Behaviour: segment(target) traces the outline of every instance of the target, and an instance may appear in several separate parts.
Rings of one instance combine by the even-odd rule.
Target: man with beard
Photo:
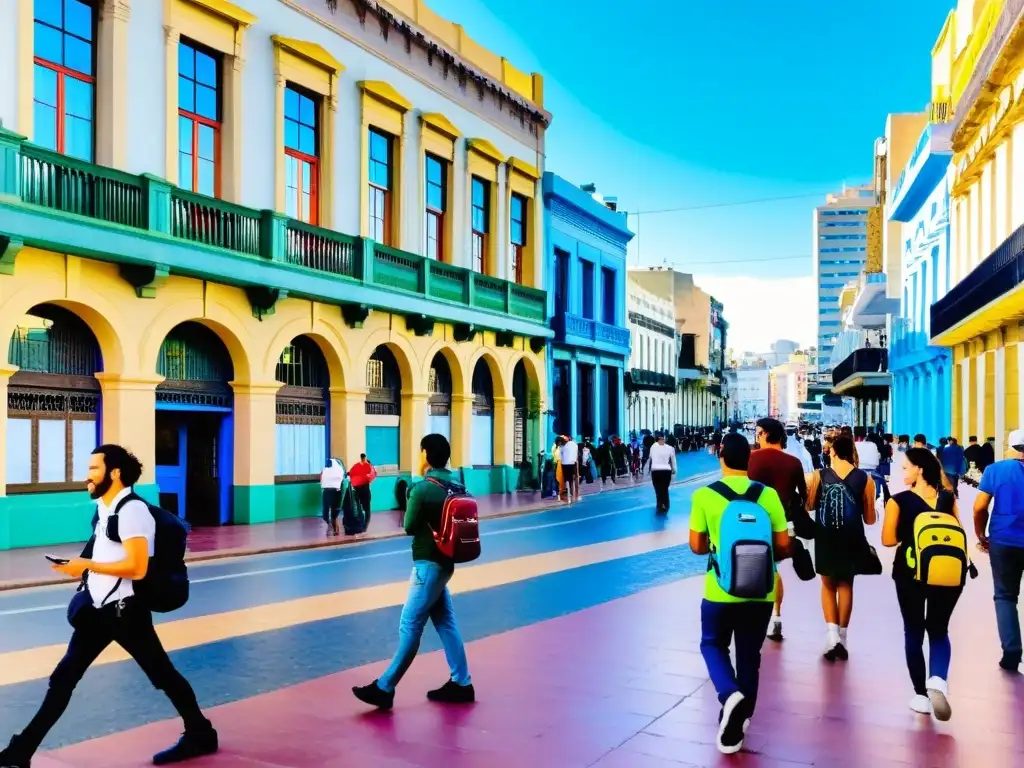
[[[74,631],[65,654],[51,676],[43,704],[23,732],[13,737],[8,747],[0,752],[0,765],[4,768],[28,768],[35,752],[66,709],[77,684],[94,661],[114,641],[134,659],[156,689],[164,691],[184,722],[185,730],[177,744],[152,757],[155,765],[165,765],[215,753],[218,749],[218,735],[200,709],[191,686],[172,664],[155,630],[151,611],[135,597],[133,582],[145,578],[154,549],[157,523],[145,502],[133,495],[132,486],[138,481],[143,467],[137,458],[121,446],[110,444],[98,447],[92,452],[86,486],[92,499],[97,501],[97,521],[94,532],[95,539],[91,559],[78,558],[54,566],[54,570],[76,579],[85,577],[84,598],[73,615]]]

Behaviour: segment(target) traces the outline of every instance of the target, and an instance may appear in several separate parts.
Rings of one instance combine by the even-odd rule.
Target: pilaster
[[[453,393],[451,405],[451,445],[452,451],[451,464],[452,468],[471,467],[472,411],[473,395],[464,393]]]
[[[276,444],[276,395],[283,383],[274,381],[248,383],[230,382],[234,395],[234,466],[233,470],[234,498],[234,518],[236,523],[250,524],[272,522],[276,519],[274,484],[275,480],[275,451],[267,448]]]
[[[100,382],[102,419],[101,428],[102,442],[119,444],[132,451],[143,464],[140,485],[156,483],[155,466],[155,389],[164,378],[156,375],[127,375],[100,371],[94,376]]]
[[[418,477],[420,468],[420,442],[425,433],[425,408],[428,397],[426,393],[419,393],[401,392],[401,399],[400,458],[400,470],[412,472],[413,477]]]
[[[494,397],[493,433],[494,445],[494,457],[493,462],[495,466],[511,466],[514,462],[514,413],[515,403],[514,398],[504,397]]]
[[[348,465],[352,465],[358,458],[359,454],[365,451],[365,411],[366,389],[347,389],[332,386],[329,390],[330,406],[330,416],[331,454],[340,458]]]

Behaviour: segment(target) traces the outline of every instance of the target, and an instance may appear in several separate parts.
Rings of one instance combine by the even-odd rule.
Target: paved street
[[[485,556],[459,571],[452,586],[479,699],[472,708],[454,709],[427,703],[423,692],[443,681],[446,671],[435,634],[428,628],[421,658],[402,682],[392,714],[368,713],[348,689],[377,675],[396,646],[396,627],[409,569],[407,542],[395,539],[335,549],[257,556],[194,566],[194,596],[186,608],[161,623],[159,632],[221,731],[223,751],[196,766],[454,766],[649,767],[734,765],[935,766],[1011,765],[1024,758],[1024,744],[1015,737],[1024,682],[999,672],[987,561],[981,560],[982,577],[970,585],[953,620],[954,661],[950,680],[954,720],[941,726],[908,711],[909,687],[902,659],[902,629],[889,577],[859,580],[849,664],[830,667],[819,660],[823,634],[815,583],[797,583],[787,565],[786,642],[765,647],[762,703],[747,740],[751,754],[721,759],[714,746],[716,705],[698,650],[700,581],[705,562],[686,547],[688,502],[696,481],[672,490],[673,512],[664,520],[654,517],[649,488],[592,496],[579,505],[484,523]],[[110,650],[89,673],[34,766],[140,766],[180,728],[168,704],[119,650]],[[46,587],[0,594],[0,733],[18,729],[40,698],[69,633],[63,614],[68,588]]]

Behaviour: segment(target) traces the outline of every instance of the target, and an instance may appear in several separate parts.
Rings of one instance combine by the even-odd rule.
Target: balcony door
[[[554,298],[554,313],[556,317],[563,315],[569,311],[569,270],[570,262],[568,253],[560,250],[555,249],[555,275]]]

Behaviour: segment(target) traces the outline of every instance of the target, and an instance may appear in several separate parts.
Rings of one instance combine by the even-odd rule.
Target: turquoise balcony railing
[[[368,305],[403,315],[402,292],[455,308],[437,313],[437,317],[465,317],[465,310],[484,310],[471,323],[505,331],[501,315],[539,326],[547,323],[545,292],[356,237],[300,222],[273,211],[257,210],[177,188],[149,175],[136,176],[74,159],[30,144],[0,127],[0,199],[14,197],[25,203],[120,227],[133,229],[232,253],[267,266],[296,267],[349,284],[378,289]],[[46,232],[37,236],[0,231],[0,242],[5,235],[46,244]],[[221,275],[228,283],[242,280],[229,273]],[[423,314],[426,307],[421,303],[408,313]],[[190,265],[185,273],[200,274],[203,270]],[[526,325],[510,323],[522,333]],[[255,287],[274,288],[278,286],[262,284]],[[289,292],[302,295],[294,286]],[[111,253],[115,260],[124,254]]]

